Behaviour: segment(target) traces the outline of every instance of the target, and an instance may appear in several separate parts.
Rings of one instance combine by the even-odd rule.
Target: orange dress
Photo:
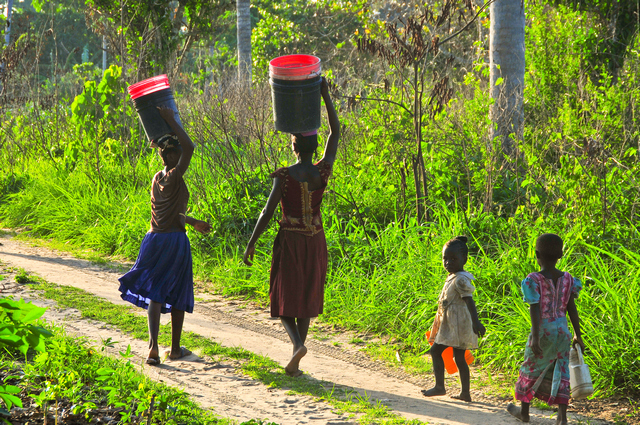
[[[270,279],[271,317],[284,317],[307,318],[316,317],[323,312],[323,302],[327,268],[327,249],[320,210],[324,191],[331,173],[331,165],[321,160],[316,165],[320,171],[323,186],[313,191],[309,191],[307,182],[298,182],[290,176],[287,168],[281,168],[271,174],[272,178],[281,177],[282,196],[280,204],[283,215],[279,222],[280,229],[274,243]]]

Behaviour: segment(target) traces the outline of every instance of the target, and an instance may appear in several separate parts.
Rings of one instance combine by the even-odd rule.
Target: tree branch
[[[358,100],[369,101],[378,101],[393,104],[400,107],[411,114],[412,114],[411,110],[410,110],[404,105],[400,103],[386,99],[375,98],[357,97]],[[336,97],[349,99],[350,98],[355,98],[355,96],[335,95],[334,96]]]
[[[484,4],[484,5],[475,15],[472,20],[467,23],[464,27],[452,35],[441,41],[437,44],[439,45],[443,44],[454,38],[464,31],[476,20],[480,13],[496,0],[489,0],[488,2]]]

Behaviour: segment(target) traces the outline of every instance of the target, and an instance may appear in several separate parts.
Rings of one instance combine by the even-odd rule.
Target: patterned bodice
[[[536,272],[528,275],[522,283],[522,287],[525,302],[531,304],[540,303],[541,319],[553,320],[560,318],[566,318],[567,305],[572,294],[577,296],[582,287],[581,282],[570,274],[566,272],[555,283],[550,279],[545,278],[541,273]]]
[[[300,182],[292,178],[289,174],[288,168],[280,168],[271,174],[271,178],[280,177],[282,180],[281,188],[282,192],[282,197],[280,203],[283,215],[279,222],[282,230],[284,230],[300,232],[308,236],[312,236],[323,230],[320,208],[329,177],[330,177],[332,169],[331,165],[323,161],[321,161],[316,164],[320,173],[323,185],[319,188],[309,192],[307,182]]]

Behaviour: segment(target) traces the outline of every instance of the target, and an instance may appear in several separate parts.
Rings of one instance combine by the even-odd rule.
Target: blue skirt
[[[159,233],[148,232],[144,237],[137,260],[132,269],[119,279],[120,285],[119,289],[122,299],[140,307],[147,309],[151,300],[162,304],[162,313],[170,312],[173,308],[192,313],[194,304],[192,258],[189,240],[185,232]]]

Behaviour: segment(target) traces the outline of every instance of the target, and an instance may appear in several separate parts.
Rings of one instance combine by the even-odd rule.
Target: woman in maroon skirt
[[[249,266],[255,252],[255,244],[273,216],[276,206],[280,203],[283,214],[278,234],[274,242],[270,283],[271,317],[279,317],[293,344],[293,355],[285,370],[289,376],[300,376],[299,363],[306,353],[305,343],[311,317],[317,317],[323,310],[323,300],[327,266],[327,249],[320,211],[323,195],[336,156],[340,132],[340,124],[328,91],[327,80],[322,78],[321,93],[328,113],[330,132],[322,160],[315,164],[311,162],[318,145],[316,132],[292,135],[292,148],[297,157],[297,163],[289,167],[277,169],[271,176],[274,180],[271,193],[259,218],[244,254],[244,262]]]

